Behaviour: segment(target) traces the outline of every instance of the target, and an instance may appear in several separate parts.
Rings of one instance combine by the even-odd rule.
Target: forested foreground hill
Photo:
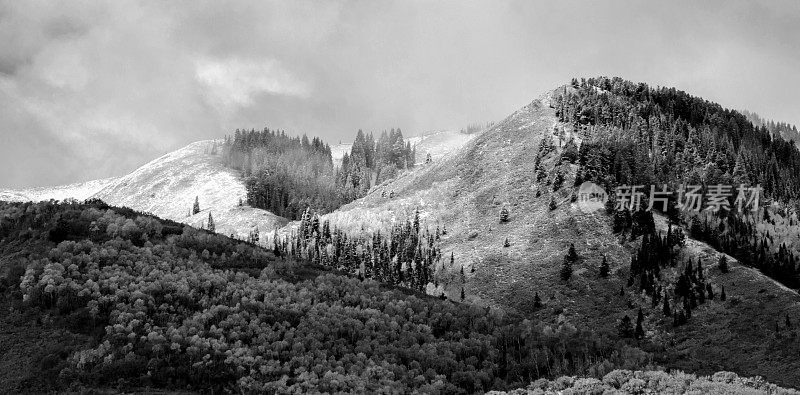
[[[711,382],[680,374],[670,376],[662,372],[634,373],[628,370],[652,366],[649,354],[607,332],[579,329],[568,323],[551,325],[497,309],[457,303],[346,276],[280,258],[256,246],[126,209],[110,207],[97,200],[84,203],[0,203],[0,305],[5,313],[0,319],[1,391],[6,393],[99,390],[104,392],[149,390],[278,393],[469,393],[526,388],[532,392],[617,389],[637,394],[643,389],[716,390],[720,393],[791,393],[758,379],[740,379],[729,373],[715,375]],[[573,376],[601,377],[578,380]]]
[[[642,351],[612,339],[609,334],[576,329],[573,325],[552,326],[492,309],[457,303],[338,274],[280,258],[256,246],[126,209],[110,207],[98,200],[81,203],[0,203],[0,266],[4,333],[0,334],[3,367],[0,379],[0,392],[43,391],[89,388],[133,389],[151,388],[279,393],[294,392],[471,393],[524,386],[537,378],[577,374],[602,375],[616,368],[636,368],[648,360]]]

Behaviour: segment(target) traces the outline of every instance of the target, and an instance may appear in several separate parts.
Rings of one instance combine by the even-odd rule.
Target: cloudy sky
[[[319,136],[331,143],[350,140],[358,128],[375,131],[398,126],[408,135],[434,129],[458,129],[470,123],[501,119],[542,93],[575,77],[605,75],[679,88],[734,108],[747,108],[769,118],[800,124],[800,2],[792,0],[763,2],[725,1],[684,2],[602,1],[319,1],[107,1],[62,1],[0,0],[0,153],[0,188],[59,184],[125,174],[153,158],[197,140],[221,137],[235,129],[272,127]]]

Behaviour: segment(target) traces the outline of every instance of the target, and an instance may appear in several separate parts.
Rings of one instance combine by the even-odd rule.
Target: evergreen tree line
[[[690,319],[692,311],[709,300],[714,300],[718,293],[722,302],[726,299],[724,287],[715,289],[705,276],[702,261],[698,258],[696,265],[689,259],[673,284],[662,274],[662,268],[675,267],[678,263],[676,259],[677,253],[685,242],[685,235],[680,227],[673,228],[673,222],[669,223],[666,235],[656,232],[653,223],[652,212],[641,210],[632,216],[625,211],[618,212],[616,218],[637,218],[636,221],[615,221],[615,232],[633,232],[632,228],[637,227],[641,229],[641,244],[631,258],[627,287],[638,287],[639,291],[651,297],[651,308],[660,309],[664,316],[671,317],[674,326],[682,325]],[[643,322],[643,312],[640,308],[635,329],[627,314],[619,323],[619,332],[622,337],[631,337],[640,338],[644,337]],[[608,275],[608,264],[604,256],[600,269],[601,278]],[[727,260],[721,259],[719,263],[720,271],[727,272]],[[625,294],[623,288],[620,294]]]
[[[561,120],[572,125],[584,138],[576,156],[564,148],[561,158],[580,165],[575,185],[587,180],[603,185],[610,191],[609,213],[614,215],[614,230],[631,229],[633,238],[641,231],[627,224],[636,223],[629,212],[614,212],[614,187],[621,185],[668,185],[668,190],[675,191],[684,183],[707,186],[715,184],[737,185],[742,184],[763,186],[762,202],[766,197],[789,203],[796,203],[800,193],[800,154],[793,143],[785,140],[775,131],[796,129],[785,124],[763,122],[754,125],[746,115],[673,89],[649,87],[645,84],[636,84],[617,78],[602,77],[572,82],[554,101],[553,106]],[[773,245],[769,234],[760,234],[755,227],[757,217],[747,213],[738,213],[733,202],[737,191],[733,190],[728,201],[732,209],[693,217],[687,225],[692,236],[734,257],[744,264],[752,266],[791,288],[800,288],[800,263],[796,254],[783,244]],[[673,192],[666,212],[673,224],[681,224],[684,216],[675,206],[675,196]],[[648,202],[646,190],[641,204],[646,207]],[[768,210],[761,208],[760,212],[768,216]],[[653,207],[664,210],[657,202]]]
[[[410,142],[404,140],[401,130],[392,128],[389,132],[383,131],[376,142],[372,132],[366,134],[359,129],[349,154],[345,154],[342,160],[342,166],[337,176],[337,184],[357,198],[365,195],[368,190],[373,186],[395,177],[398,170],[413,168],[416,160],[416,148],[411,146]]]
[[[318,214],[307,208],[302,216],[298,229],[282,239],[275,233],[273,237],[273,250],[276,255],[310,262],[364,278],[368,278],[392,285],[397,285],[423,292],[429,283],[439,284],[435,274],[436,267],[441,260],[442,253],[438,242],[442,233],[437,226],[435,233],[420,227],[419,212],[415,212],[413,219],[396,223],[386,235],[378,231],[370,234],[350,235],[336,226],[332,227],[329,220],[321,221]]]
[[[637,84],[617,78],[600,77],[573,81],[572,85],[556,95],[553,105],[560,120],[571,125],[586,138],[581,146],[579,158],[581,180],[599,182],[611,189],[619,185],[682,184],[760,184],[768,197],[789,201],[800,197],[800,153],[794,144],[771,132],[767,126],[753,124],[742,114],[672,88],[652,88],[644,84]]]
[[[639,249],[631,258],[628,286],[634,286],[638,280],[639,289],[651,297],[651,307],[655,309],[661,306],[662,313],[667,317],[672,317],[674,326],[685,324],[691,316],[691,311],[707,301],[715,299],[715,289],[705,276],[702,261],[698,258],[696,266],[689,260],[671,288],[662,274],[662,268],[676,266],[676,250],[683,245],[684,236],[680,228],[673,229],[670,223],[666,235],[650,233],[644,235]]]
[[[800,148],[800,133],[795,125],[793,125],[783,122],[775,122],[773,119],[768,121],[760,117],[758,114],[744,110],[742,114],[746,116],[755,126],[764,126],[775,135],[781,135],[785,140],[794,141]]]
[[[345,202],[346,197],[335,185],[336,176],[330,146],[315,137],[310,140],[304,135],[300,137],[290,137],[283,131],[265,129],[261,131],[252,130],[246,131],[237,129],[233,136],[226,137],[222,150],[223,162],[228,166],[242,172],[245,180],[248,205],[270,211],[277,215],[292,219],[298,219],[305,207],[311,206],[323,211],[328,211],[334,209]]]
[[[766,275],[793,289],[800,289],[800,256],[787,247],[785,243],[781,243],[775,248],[773,239],[769,232],[762,233],[757,230],[756,223],[757,218],[751,215],[744,215],[734,212],[729,212],[721,216],[704,215],[700,216],[693,216],[690,222],[690,232],[694,238],[707,242],[711,246],[732,256],[741,263],[756,268]],[[768,216],[766,208],[763,213]]]
[[[399,129],[383,133],[376,144],[371,133],[367,135],[359,130],[350,154],[345,154],[341,168],[334,167],[330,146],[318,138],[309,139],[306,135],[299,137],[287,136],[285,132],[266,128],[261,131],[236,130],[233,136],[226,137],[222,150],[223,163],[243,173],[247,194],[247,202],[250,206],[268,210],[277,215],[296,220],[300,218],[306,208],[310,207],[319,212],[329,212],[366,194],[375,181],[383,181],[394,177],[398,169],[412,167],[415,159],[415,150],[404,140]]]

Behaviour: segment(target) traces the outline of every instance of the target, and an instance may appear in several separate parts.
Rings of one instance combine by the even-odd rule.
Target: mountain
[[[253,228],[265,232],[285,224],[286,220],[269,212],[244,205],[239,206],[239,199],[246,199],[245,188],[238,173],[223,166],[213,148],[221,142],[211,140],[197,142],[153,160],[126,176],[50,188],[39,188],[17,191],[0,191],[0,200],[21,201],[75,198],[79,200],[98,198],[110,204],[127,207],[191,225],[199,228],[207,226],[209,212],[213,217],[217,232],[245,239]],[[200,212],[196,214],[191,213],[196,197],[200,202]]]
[[[222,165],[217,154],[213,151],[217,141],[209,140],[197,142],[153,160],[131,173],[117,179],[92,196],[111,204],[129,207],[165,218],[174,220],[198,227],[205,226],[210,212],[213,217],[217,232],[227,235],[233,234],[240,238],[246,238],[250,230],[257,228],[263,232],[283,225],[286,220],[266,211],[239,204],[239,199],[246,199],[245,188],[238,174]],[[190,215],[195,198],[199,199],[200,213]]]
[[[239,174],[221,164],[218,154],[212,153],[221,141],[207,140],[197,142],[153,160],[127,175],[123,176],[53,187],[42,187],[19,190],[0,190],[0,200],[11,201],[30,201],[99,198],[110,204],[127,207],[198,227],[206,226],[209,211],[215,222],[217,232],[245,239],[254,228],[264,234],[286,224],[286,220],[267,211],[238,204],[240,198],[246,200],[246,190]],[[422,163],[429,152],[435,160],[462,146],[474,136],[453,131],[436,131],[422,134],[409,139],[418,149],[417,161]],[[342,157],[351,149],[352,144],[339,144],[332,147],[334,164],[340,165]],[[201,209],[200,213],[188,215],[197,196]]]
[[[417,209],[424,225],[447,230],[441,237],[443,261],[436,264],[437,290],[429,286],[428,292],[458,299],[463,285],[469,303],[510,309],[527,317],[558,325],[566,324],[614,333],[625,316],[636,317],[637,309],[644,311],[644,329],[651,360],[669,368],[677,368],[706,374],[718,370],[731,370],[743,375],[761,375],[783,385],[800,386],[797,325],[800,318],[800,295],[761,272],[689,236],[673,256],[661,257],[672,263],[660,268],[658,287],[649,287],[632,272],[631,263],[642,247],[643,241],[615,231],[615,222],[603,212],[584,212],[573,200],[577,176],[586,179],[585,165],[576,159],[568,160],[571,149],[575,156],[585,140],[593,142],[617,132],[564,120],[564,92],[582,92],[574,87],[563,87],[547,93],[476,136],[451,154],[420,166],[370,190],[368,195],[320,218],[357,236],[390,229],[396,220],[410,217]],[[672,295],[687,263],[701,261],[705,298],[707,285],[717,297],[693,307],[688,323],[673,325],[674,316],[663,317],[660,304],[652,305],[652,289]],[[570,279],[564,282],[561,271],[572,244],[577,254]],[[789,154],[769,177],[792,176],[786,166],[797,165]],[[654,214],[654,231],[667,235],[667,222],[661,214]],[[604,257],[609,263],[611,276],[602,279],[598,270]],[[722,256],[729,262],[730,270],[723,273],[716,265]],[[752,146],[752,153],[784,147]],[[509,210],[508,222],[499,221],[502,208]],[[792,193],[772,184],[773,193]],[[286,235],[298,226],[295,222],[281,232]],[[724,302],[718,298],[723,289],[727,297]],[[687,300],[674,295],[673,303]],[[691,135],[690,126],[680,126]],[[538,294],[542,308],[534,301]],[[685,311],[679,304],[674,311]]]
[[[791,203],[800,194],[800,156],[795,146],[773,137],[768,127],[753,124],[740,113],[671,88],[654,88],[617,79],[600,78],[573,82],[546,93],[478,134],[436,133],[415,137],[418,165],[370,189],[367,195],[319,218],[293,222],[280,229],[283,259],[320,262],[339,273],[364,279],[367,267],[390,267],[392,282],[404,289],[425,253],[435,250],[437,258],[431,268],[433,281],[425,286],[428,296],[467,302],[472,315],[460,324],[432,319],[434,338],[455,324],[486,328],[478,316],[504,323],[507,316],[523,326],[496,330],[487,351],[495,360],[481,364],[506,385],[524,378],[575,374],[601,377],[613,369],[643,369],[652,365],[704,375],[724,370],[743,376],[762,376],[782,386],[800,387],[800,296],[797,292],[798,245],[797,212]],[[159,158],[127,176],[112,180],[91,196],[200,227],[211,211],[221,233],[257,227],[267,231],[286,221],[237,203],[244,190],[239,175],[221,165],[213,141],[204,141]],[[763,185],[768,207],[752,215],[713,215],[669,210],[646,213],[588,209],[576,202],[578,186],[588,180],[611,192],[620,185],[741,182]],[[324,284],[319,292],[347,309],[359,305],[357,296],[374,295],[383,285],[365,291],[355,282]],[[435,247],[389,254],[374,241],[384,237],[392,247],[405,242],[386,235],[419,236],[425,228],[436,231]],[[467,370],[446,377],[459,388],[492,389],[487,376]],[[519,345],[540,336],[542,344],[564,344],[560,357],[519,352]],[[400,311],[411,302],[384,295],[377,311]],[[302,315],[321,312],[315,298],[288,314],[281,305],[274,314]],[[66,219],[41,232],[58,235],[73,227]],[[355,341],[359,335],[341,328],[329,336]],[[18,239],[10,240],[10,247],[31,237],[20,223]],[[414,306],[414,313],[434,311],[444,305]],[[547,373],[531,372],[540,365],[528,359],[546,360]],[[196,195],[203,212],[188,216]],[[286,264],[276,263],[261,274],[284,270]],[[275,341],[276,353],[296,346]],[[247,385],[280,378],[258,376]],[[212,247],[205,255],[224,261]],[[220,332],[216,320],[208,334]],[[574,345],[587,353],[576,357]],[[604,260],[608,265],[607,277],[601,271]],[[430,325],[421,315],[414,322]],[[419,216],[419,227],[407,219]],[[425,372],[425,384],[436,378]],[[344,145],[332,151],[344,153],[348,148]],[[331,386],[332,391],[356,388]],[[7,196],[26,196],[12,190]]]

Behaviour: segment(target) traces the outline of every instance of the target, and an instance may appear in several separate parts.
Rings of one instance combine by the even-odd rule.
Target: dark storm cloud
[[[329,2],[303,1],[38,2],[0,1],[0,124],[0,188],[67,182],[122,174],[163,153],[199,139],[219,137],[235,128],[275,127],[320,136],[333,143],[352,139],[355,129],[377,130],[400,126],[407,134],[442,128],[460,128],[467,123],[500,119],[543,92],[578,76],[613,75],[657,85],[670,85],[716,100],[729,107],[750,109],[770,118],[800,123],[798,112],[800,15],[799,2],[658,2],[402,1]]]

